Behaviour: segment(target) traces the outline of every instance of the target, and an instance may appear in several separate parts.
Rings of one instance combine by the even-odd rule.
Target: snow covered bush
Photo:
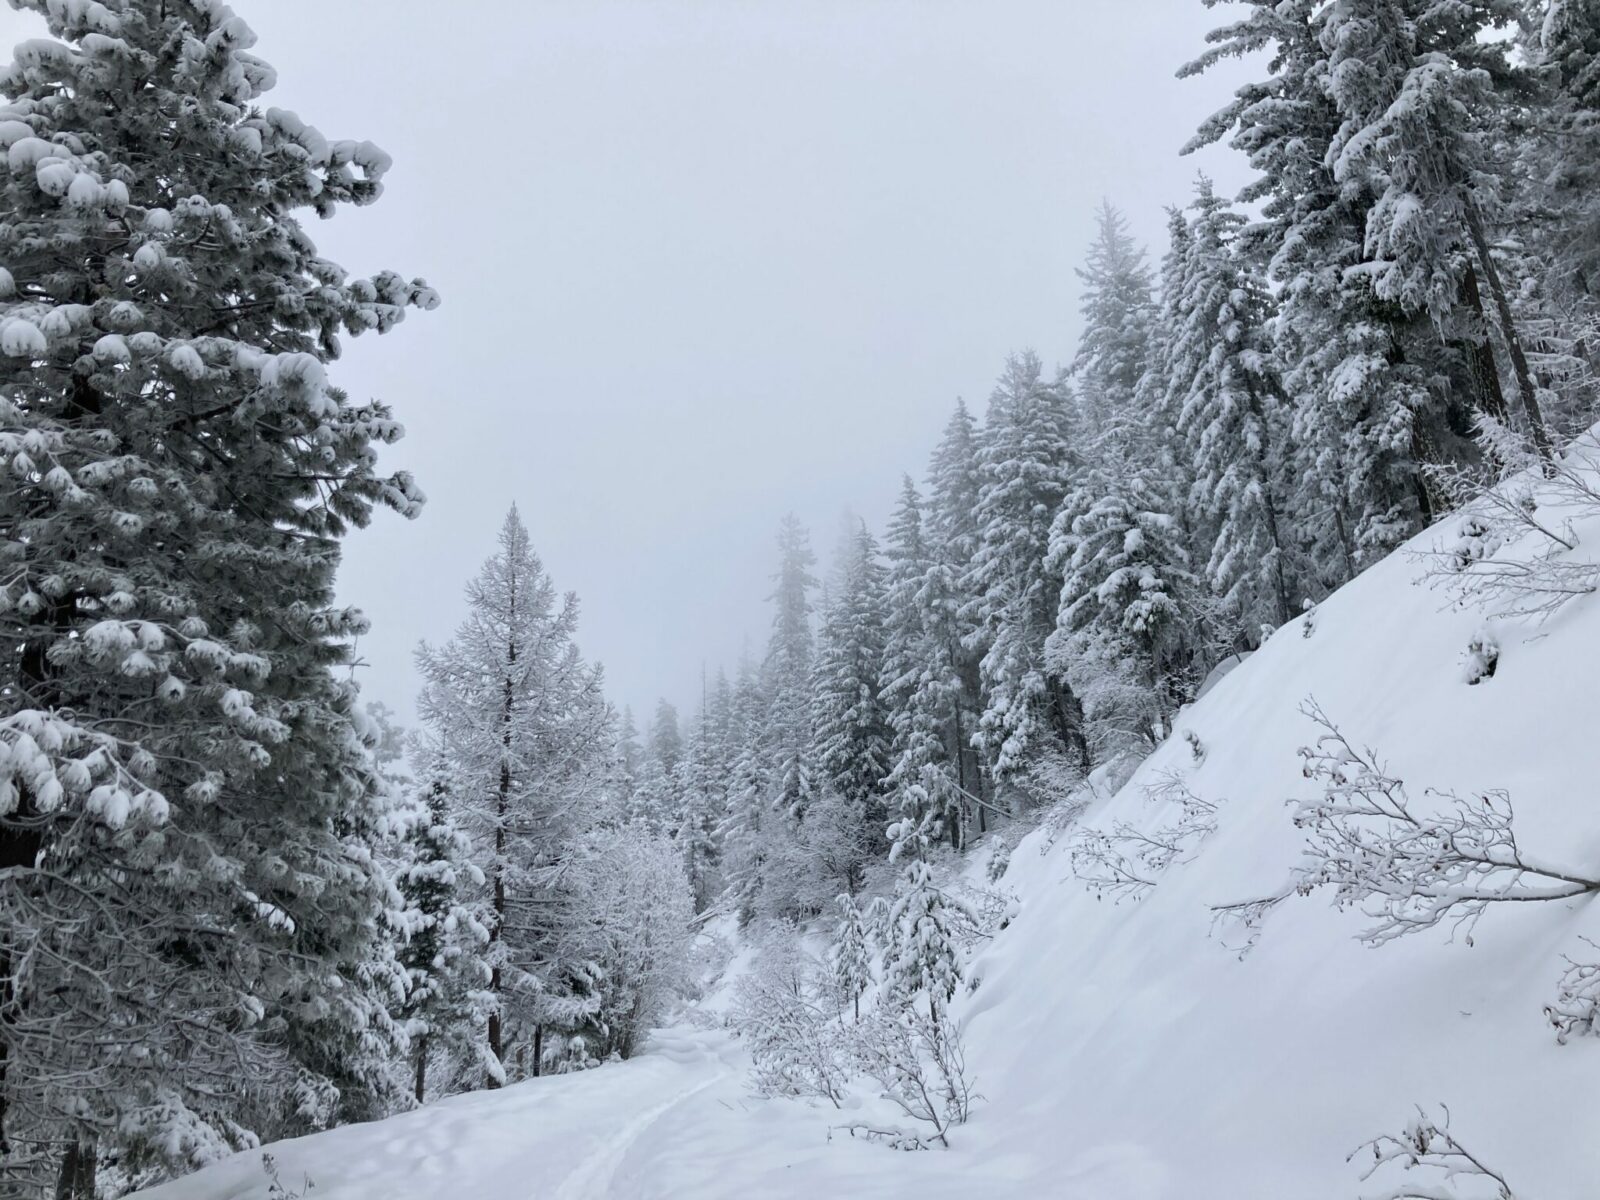
[[[1420,1108],[1399,1134],[1381,1135],[1352,1152],[1351,1159],[1370,1153],[1371,1161],[1360,1177],[1364,1181],[1375,1181],[1384,1185],[1382,1191],[1366,1193],[1363,1200],[1517,1200],[1504,1176],[1484,1163],[1449,1131],[1449,1108],[1444,1108],[1445,1120],[1441,1125]],[[1395,1183],[1395,1175],[1404,1173],[1407,1177]]]
[[[752,1056],[752,1085],[759,1095],[822,1098],[839,1107],[845,1094],[853,1060],[852,1036],[842,1026],[838,991],[833,987],[826,965],[807,953],[792,928],[776,921],[759,928],[753,939],[759,947],[753,970],[738,981],[733,1020]]]
[[[848,1126],[853,1133],[883,1140],[898,1149],[921,1149],[931,1143],[947,1148],[950,1129],[967,1121],[976,1098],[961,1042],[959,1029],[937,1002],[930,1011],[913,1006],[882,1006],[853,1033],[853,1054],[859,1069],[879,1085],[882,1095],[895,1103],[906,1116],[929,1127],[929,1131],[887,1129],[859,1123]]]
[[[693,896],[678,847],[671,839],[631,825],[616,829],[594,831],[583,840],[570,869],[573,903],[582,920],[581,957],[595,964],[597,1001],[593,1017],[605,1040],[598,1051],[601,1057],[615,1051],[625,1058],[632,1054],[640,1040],[685,988],[692,941]]]
[[[1528,857],[1517,842],[1511,801],[1504,793],[1489,791],[1468,795],[1430,792],[1430,803],[1415,803],[1400,780],[1387,774],[1370,750],[1358,752],[1314,701],[1303,709],[1324,731],[1316,745],[1301,749],[1306,777],[1323,783],[1322,796],[1295,803],[1295,824],[1307,833],[1306,863],[1299,870],[1299,889],[1304,894],[1324,885],[1334,887],[1338,904],[1359,906],[1374,922],[1362,936],[1377,945],[1445,922],[1467,934],[1488,906],[1495,903],[1569,899],[1600,892],[1600,876]]]
[[[1465,507],[1455,519],[1456,536],[1421,554],[1429,581],[1445,588],[1458,604],[1483,607],[1493,616],[1546,620],[1573,600],[1600,589],[1600,564],[1571,556],[1578,546],[1577,521],[1600,515],[1600,435],[1593,429],[1578,437],[1559,454],[1549,459],[1493,418],[1480,419],[1480,440],[1489,459],[1499,467],[1498,477],[1460,466],[1435,468],[1430,477],[1439,488]]]
[[[1495,675],[1501,651],[1498,640],[1492,631],[1486,628],[1473,635],[1462,656],[1462,679],[1469,685],[1476,685]]]
[[[1545,1008],[1545,1015],[1557,1032],[1557,1040],[1564,1045],[1572,1036],[1600,1035],[1600,946],[1590,939],[1583,938],[1591,953],[1586,960],[1565,959],[1567,965],[1559,978],[1556,999]]]

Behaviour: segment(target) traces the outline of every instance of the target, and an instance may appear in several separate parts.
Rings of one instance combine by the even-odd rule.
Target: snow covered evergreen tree
[[[1106,201],[1097,216],[1097,233],[1084,265],[1077,273],[1082,284],[1080,307],[1082,327],[1071,371],[1075,379],[1077,395],[1089,429],[1100,435],[1115,432],[1119,440],[1127,439],[1127,423],[1139,421],[1135,405],[1138,386],[1149,364],[1156,314],[1152,276],[1143,252],[1127,233],[1122,216]]]
[[[660,699],[658,703],[629,805],[629,815],[657,833],[675,830],[681,822],[686,782],[684,772],[684,743],[677,710],[668,700]]]
[[[876,541],[862,524],[844,544],[836,584],[823,620],[813,684],[815,755],[820,779],[844,801],[850,818],[863,832],[863,840],[869,851],[881,852],[887,845],[884,830],[887,821],[882,785],[889,772],[890,729],[880,689],[884,655],[884,574]],[[860,878],[851,878],[846,886],[859,886]]]
[[[1247,15],[1210,35],[1214,47],[1183,70],[1193,75],[1226,58],[1269,52],[1267,77],[1243,86],[1227,106],[1203,123],[1188,150],[1228,137],[1260,174],[1240,198],[1261,204],[1264,219],[1244,231],[1247,253],[1261,257],[1278,288],[1274,348],[1293,407],[1289,462],[1293,491],[1284,499],[1321,588],[1333,588],[1419,530],[1437,510],[1423,471],[1425,463],[1459,461],[1474,454],[1467,442],[1474,395],[1498,379],[1482,379],[1481,321],[1449,317],[1447,339],[1426,311],[1412,312],[1378,294],[1366,242],[1368,218],[1377,199],[1373,181],[1362,175],[1336,179],[1331,152],[1343,122],[1328,85],[1331,64],[1319,28],[1327,7],[1316,0],[1251,0]]]
[[[413,1098],[419,1104],[427,1100],[429,1059],[443,1046],[447,1056],[472,1042],[474,1019],[484,1016],[473,1002],[475,991],[490,983],[489,967],[482,956],[491,935],[469,901],[486,880],[471,858],[471,843],[452,821],[448,803],[449,787],[436,779],[426,789],[423,814],[407,836],[396,884],[408,907],[409,933],[399,956],[407,977],[406,997],[400,1009],[413,1055]]]
[[[1322,45],[1328,55],[1327,88],[1343,119],[1327,153],[1336,181],[1362,180],[1376,195],[1366,221],[1366,247],[1374,293],[1410,312],[1424,311],[1442,321],[1466,304],[1483,325],[1479,283],[1487,287],[1528,432],[1543,454],[1552,449],[1517,325],[1489,240],[1501,203],[1496,151],[1507,107],[1498,90],[1514,83],[1507,50],[1520,13],[1516,0],[1466,0],[1442,6],[1427,0],[1333,0],[1318,17]],[[1506,417],[1486,328],[1476,334],[1483,349],[1485,410],[1498,420]]]
[[[435,294],[390,272],[355,280],[318,255],[297,217],[376,200],[389,159],[369,142],[330,141],[291,113],[259,104],[275,80],[246,25],[220,3],[61,4],[27,0],[53,36],[23,43],[1,77],[0,349],[6,382],[0,404],[1,635],[7,672],[0,731],[0,1189],[17,1196],[92,1195],[98,1150],[183,1170],[265,1133],[300,1130],[336,1115],[371,1115],[388,1102],[380,1059],[394,1049],[387,1009],[403,979],[388,947],[399,903],[373,852],[388,822],[351,687],[333,678],[365,621],[333,600],[340,537],[381,504],[414,515],[422,498],[408,476],[378,474],[373,451],[401,433],[382,404],[352,404],[324,375],[343,333],[384,332]],[[247,1093],[213,1083],[242,1069],[254,1081]]]
[[[947,739],[959,787],[970,797],[989,798],[990,788],[974,738],[983,706],[980,664],[986,647],[982,631],[968,603],[971,564],[979,543],[977,512],[980,487],[979,436],[968,410],[959,401],[929,464],[925,533],[930,560],[918,599],[929,636],[938,640],[936,653],[949,669],[944,683],[954,686]],[[985,811],[980,807],[976,813],[981,831]]]
[[[1193,505],[1213,543],[1204,574],[1226,608],[1240,622],[1248,641],[1259,623],[1284,624],[1294,615],[1290,532],[1284,518],[1283,452],[1287,414],[1266,328],[1270,310],[1266,289],[1235,242],[1243,218],[1217,197],[1208,179],[1199,179],[1186,244],[1179,317],[1164,359],[1169,395],[1180,397],[1177,428],[1186,441],[1194,472]]]
[[[890,751],[892,766],[885,781],[899,818],[887,833],[895,844],[913,837],[924,843],[946,837],[960,845],[966,797],[959,781],[959,759],[964,750],[959,738],[962,692],[959,654],[963,653],[954,626],[955,598],[949,592],[950,572],[936,559],[925,535],[922,501],[908,476],[903,482],[901,500],[891,521],[888,537],[887,633],[880,689],[892,732]]]
[[[832,982],[839,997],[851,1005],[854,1019],[860,1021],[860,999],[873,981],[870,951],[863,917],[852,896],[846,892],[837,898],[840,915],[828,956],[828,964]]]
[[[1048,646],[1049,657],[1075,681],[1102,753],[1128,749],[1129,737],[1143,750],[1164,738],[1177,709],[1194,698],[1199,645],[1195,625],[1202,615],[1202,586],[1190,568],[1181,505],[1152,466],[1116,453],[1103,441],[1101,461],[1090,472],[1087,482],[1068,498],[1052,529],[1048,564],[1063,574],[1057,628]]]
[[[773,775],[772,806],[792,820],[801,820],[814,792],[814,738],[811,712],[812,665],[815,643],[811,620],[811,591],[818,582],[811,572],[815,559],[806,530],[791,513],[782,520],[778,533],[779,569],[774,577],[775,589],[770,598],[775,606],[772,636],[763,666],[764,690],[768,697],[769,708],[764,732],[769,741]]]
[[[467,588],[469,614],[452,641],[438,649],[423,644],[416,657],[425,685],[418,702],[427,757],[450,783],[455,821],[472,841],[474,860],[488,882],[479,900],[482,921],[489,930],[490,1002],[481,1062],[490,1087],[505,1083],[514,1046],[525,1060],[529,1044],[537,1065],[545,1026],[570,1027],[583,1018],[591,1004],[574,985],[587,965],[564,957],[575,915],[562,873],[574,839],[584,833],[594,814],[615,734],[601,691],[600,671],[584,662],[573,640],[579,612],[575,595],[561,598],[532,548],[526,528],[513,507],[499,533],[499,548]]]
[[[696,913],[708,909],[721,886],[719,830],[726,814],[728,778],[731,768],[727,759],[725,742],[727,717],[716,715],[714,698],[709,697],[702,707],[685,753],[676,770],[679,805],[678,824],[673,831],[691,887]],[[732,699],[727,692],[727,682],[723,678],[721,703],[725,705]]]
[[[624,706],[618,728],[616,751],[618,774],[619,800],[625,811],[632,811],[637,790],[642,779],[644,756],[637,725],[630,706]]]
[[[747,924],[756,916],[757,902],[765,887],[768,838],[778,823],[768,809],[771,768],[765,752],[769,741],[766,734],[767,704],[755,667],[747,659],[741,663],[734,688],[727,740],[729,769],[725,815],[717,834],[722,847],[727,891],[742,924]]]
[[[1045,644],[1055,627],[1061,579],[1045,565],[1051,521],[1073,485],[1077,461],[1070,392],[1062,380],[1045,380],[1038,357],[1030,353],[1011,358],[992,398],[980,457],[981,485],[976,508],[979,537],[966,582],[972,596],[966,609],[979,628],[968,640],[987,645],[980,665],[987,702],[975,738],[999,778],[1013,777],[1047,756],[1063,756],[1069,767],[1085,775],[1091,766],[1081,707],[1064,674],[1045,662]]]
[[[898,1003],[909,1006],[918,996],[925,998],[931,1020],[937,1025],[945,1004],[953,997],[962,977],[959,951],[952,937],[949,922],[953,900],[935,885],[926,859],[910,859],[896,885],[895,895],[889,913],[889,940],[885,954],[885,986]]]

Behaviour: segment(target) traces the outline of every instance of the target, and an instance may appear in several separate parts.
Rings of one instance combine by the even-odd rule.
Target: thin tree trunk
[[[418,1041],[416,1055],[414,1083],[414,1097],[419,1105],[423,1103],[425,1099],[428,1050],[428,1034],[422,1034]]]
[[[1480,213],[1471,193],[1465,195],[1464,212],[1468,230],[1497,311],[1502,337],[1510,357],[1521,403],[1538,453],[1547,461],[1553,458],[1553,446],[1539,406],[1530,371],[1516,328],[1510,305],[1487,242]]]
[[[1483,305],[1476,272],[1469,264],[1462,281],[1462,293],[1465,303],[1479,318],[1484,330],[1483,338],[1473,343],[1470,350],[1474,374],[1478,384],[1480,410],[1501,423],[1509,422],[1509,415],[1488,335],[1488,319]]]
[[[533,1058],[532,1073],[533,1077],[539,1077],[542,1072],[542,1052],[544,1033],[544,1028],[542,1023],[535,1026],[533,1038]]]
[[[963,792],[970,791],[967,784],[966,759],[960,701],[958,696],[954,709],[954,745],[953,749],[956,763],[958,785]],[[958,816],[953,833],[953,839],[959,851],[964,832],[966,805],[964,801],[957,809]]]
[[[1262,442],[1259,448],[1256,464],[1268,535],[1274,549],[1273,582],[1277,612],[1277,625],[1286,625],[1293,615],[1284,566],[1284,548],[1280,536],[1276,500],[1266,456],[1269,431],[1265,409],[1260,396],[1253,385],[1248,388],[1249,407],[1261,430]]]
[[[1331,501],[1336,534],[1344,561],[1346,574],[1343,582],[1347,582],[1357,574],[1354,549],[1350,540],[1347,524],[1344,517],[1342,500],[1336,497]]]
[[[1084,717],[1081,703],[1065,680],[1055,679],[1050,681],[1053,714],[1058,734],[1068,752],[1076,755],[1081,773],[1086,779],[1092,768],[1092,760],[1083,727]]]
[[[507,898],[505,884],[506,823],[508,818],[511,787],[510,751],[512,742],[511,723],[513,700],[513,682],[509,675],[505,679],[502,717],[503,729],[503,751],[496,805],[495,849],[496,853],[493,892],[493,927],[491,931],[491,949],[497,948],[500,941],[505,918]],[[497,955],[491,971],[490,987],[496,1002],[489,1016],[487,1034],[489,1051],[503,1067],[501,1006],[504,975]],[[508,648],[508,661],[514,665],[518,656],[514,640]],[[501,1087],[501,1081],[490,1072],[486,1086],[491,1089]]]

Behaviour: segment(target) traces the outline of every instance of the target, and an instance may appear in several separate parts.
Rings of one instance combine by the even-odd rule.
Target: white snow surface
[[[1250,953],[1212,929],[1212,905],[1282,892],[1304,846],[1285,801],[1314,794],[1295,751],[1317,735],[1299,706],[1313,696],[1355,744],[1372,747],[1411,791],[1506,788],[1515,806],[1518,837],[1527,854],[1593,874],[1600,864],[1600,596],[1584,597],[1541,626],[1493,623],[1502,651],[1496,675],[1473,687],[1462,681],[1460,658],[1485,618],[1414,582],[1422,568],[1402,551],[1317,606],[1309,638],[1303,617],[1281,630],[1178,720],[1176,733],[1120,791],[1081,818],[1092,825],[1157,820],[1142,786],[1175,769],[1198,796],[1221,803],[1217,830],[1139,901],[1099,902],[1072,876],[1065,835],[1045,854],[1037,832],[1015,848],[1005,883],[1020,896],[1020,914],[968,967],[978,986],[955,1001],[981,1101],[948,1150],[903,1154],[828,1131],[860,1114],[746,1094],[744,1053],[729,1033],[685,1027],[663,1031],[631,1062],[447,1100],[415,1113],[272,1146],[285,1185],[312,1178],[319,1200],[374,1200],[466,1196],[482,1200],[597,1197],[1056,1197],[1066,1200],[1350,1200],[1383,1190],[1346,1157],[1369,1137],[1399,1131],[1420,1104],[1437,1118],[1448,1105],[1454,1135],[1510,1181],[1520,1200],[1577,1200],[1600,1193],[1600,1037],[1559,1045],[1541,1010],[1554,996],[1563,954],[1582,955],[1584,933],[1600,941],[1600,910],[1586,901],[1502,905],[1487,912],[1468,940],[1441,926],[1374,949],[1357,940],[1368,920],[1321,893],[1287,899],[1269,914]],[[234,1200],[266,1194],[257,1151],[146,1193],[150,1200]],[[1600,544],[1600,520],[1579,523],[1580,549]],[[1207,752],[1197,765],[1183,732],[1194,731]]]

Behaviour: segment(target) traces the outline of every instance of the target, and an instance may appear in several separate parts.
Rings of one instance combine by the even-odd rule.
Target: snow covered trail
[[[562,1200],[591,1200],[632,1194],[614,1187],[619,1167],[652,1124],[704,1092],[741,1092],[743,1066],[730,1035],[679,1027],[657,1032],[635,1059],[587,1072],[529,1081],[503,1089],[453,1097],[390,1119],[278,1143],[271,1147],[283,1184],[293,1192],[312,1180],[318,1200],[421,1200],[449,1196],[558,1198]],[[267,1181],[258,1151],[242,1153],[196,1174],[137,1194],[146,1200],[254,1200],[266,1194]]]
[[[652,1040],[650,1050],[676,1062],[692,1067],[698,1066],[708,1045],[716,1052],[723,1068],[717,1074],[689,1085],[661,1103],[652,1106],[604,1139],[601,1145],[570,1173],[554,1195],[554,1200],[601,1200],[612,1195],[619,1168],[630,1151],[654,1125],[695,1097],[735,1075],[731,1049],[725,1036],[718,1036],[714,1045],[710,1035],[679,1030],[659,1031]]]

